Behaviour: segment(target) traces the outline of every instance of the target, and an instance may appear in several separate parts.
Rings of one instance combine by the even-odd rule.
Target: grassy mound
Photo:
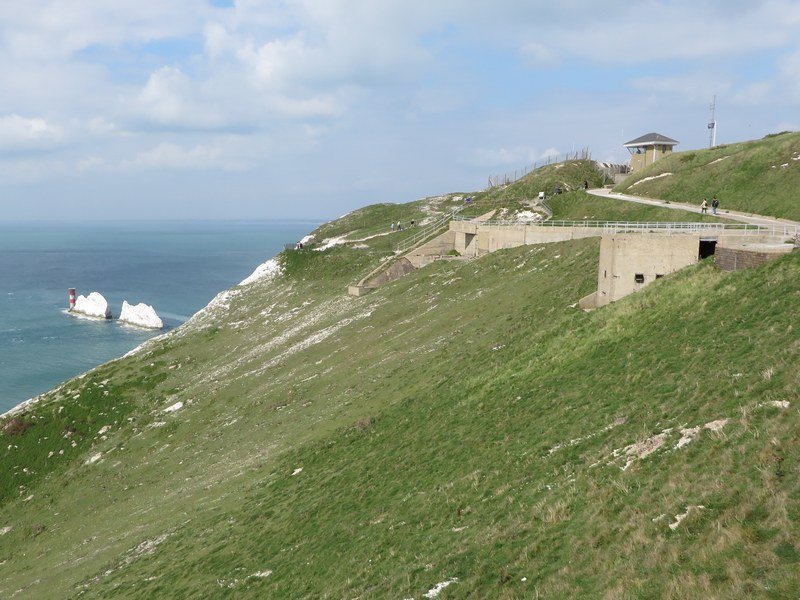
[[[797,192],[800,187],[800,133],[785,133],[766,137],[760,140],[722,146],[709,150],[690,151],[671,154],[625,180],[615,191],[679,202],[700,203],[705,196],[710,201],[715,194],[721,203],[721,210],[731,209],[772,216],[800,220],[800,197]]]
[[[520,210],[528,202],[537,198],[540,192],[544,192],[547,197],[553,196],[557,186],[565,192],[582,189],[585,180],[592,187],[602,186],[602,176],[597,169],[594,162],[589,160],[576,160],[558,163],[542,167],[535,170],[511,184],[495,187],[473,195],[473,204],[461,214],[468,215],[478,215],[493,209]]]

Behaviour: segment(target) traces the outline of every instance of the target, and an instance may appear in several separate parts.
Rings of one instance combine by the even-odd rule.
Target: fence
[[[411,236],[401,241],[396,248],[396,252],[402,253],[405,252],[421,241],[425,239],[443,227],[465,207],[461,205],[450,212],[443,215],[434,222],[426,225],[420,228]]]
[[[488,177],[488,185],[487,189],[510,184],[520,179],[533,171],[561,162],[565,162],[571,160],[591,160],[591,153],[588,147],[581,149],[581,150],[564,154],[562,159],[560,154],[547,157],[546,161],[536,161],[531,165],[518,170],[501,175],[492,176]]]
[[[767,235],[789,239],[796,239],[800,234],[800,227],[793,225],[779,225],[771,226],[742,223],[727,224],[722,223],[684,222],[626,222],[614,221],[522,220],[489,220],[480,222],[482,226],[494,226],[498,227],[513,226],[556,227],[579,229],[601,229],[608,233],[621,232],[627,232],[690,233],[733,233],[739,235]],[[471,219],[468,217],[454,216],[453,220],[459,221]]]

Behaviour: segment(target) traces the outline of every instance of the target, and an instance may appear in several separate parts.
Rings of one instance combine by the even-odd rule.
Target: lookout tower
[[[672,153],[673,147],[679,143],[678,141],[657,133],[649,133],[623,144],[631,153],[631,172],[635,172],[651,164],[660,158],[667,154]]]

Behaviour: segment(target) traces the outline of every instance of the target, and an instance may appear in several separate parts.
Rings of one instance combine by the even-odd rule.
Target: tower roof
[[[628,142],[623,145],[626,147],[645,146],[654,145],[666,145],[673,146],[678,144],[679,142],[666,136],[653,132],[651,132]]]

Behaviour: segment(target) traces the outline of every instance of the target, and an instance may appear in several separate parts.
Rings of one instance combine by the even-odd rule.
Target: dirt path
[[[665,208],[682,210],[700,214],[700,206],[686,203],[668,202],[657,199],[614,193],[611,190],[602,188],[588,190],[588,193],[597,196],[649,205],[657,206]],[[800,226],[800,222],[784,219],[775,218],[724,209],[719,211],[717,216],[749,224],[774,227],[787,225],[794,226]]]

